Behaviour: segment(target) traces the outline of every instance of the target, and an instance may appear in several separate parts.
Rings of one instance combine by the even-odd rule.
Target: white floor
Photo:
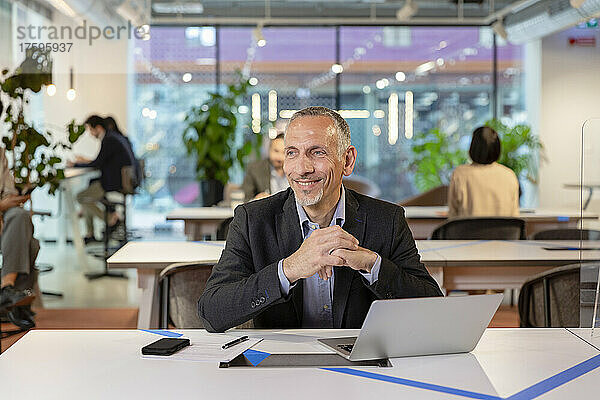
[[[127,279],[109,278],[105,277],[95,280],[88,280],[84,275],[89,272],[101,272],[104,267],[103,260],[87,255],[89,270],[85,270],[79,265],[75,249],[70,245],[61,250],[55,243],[47,243],[41,242],[41,248],[36,264],[51,264],[55,270],[40,275],[38,281],[41,291],[62,292],[64,297],[42,296],[42,303],[45,308],[137,308],[141,291],[137,286],[137,275],[135,270],[126,270]],[[143,240],[186,240],[182,234],[157,235],[146,231]],[[86,246],[90,249],[101,249],[101,245]]]

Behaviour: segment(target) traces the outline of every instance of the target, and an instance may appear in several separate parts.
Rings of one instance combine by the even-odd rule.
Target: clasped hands
[[[346,266],[359,271],[370,272],[377,259],[377,254],[358,245],[359,241],[353,236],[337,225],[316,230],[305,240],[297,251],[283,260],[283,271],[291,284],[302,278],[307,278],[317,273],[324,280],[331,278],[333,271],[333,266]]]

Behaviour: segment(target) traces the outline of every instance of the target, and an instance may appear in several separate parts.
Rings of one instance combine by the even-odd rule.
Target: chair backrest
[[[600,231],[596,230],[579,229],[574,228],[570,229],[555,229],[542,231],[534,233],[531,237],[532,240],[600,240]]]
[[[404,200],[400,202],[400,205],[405,206],[447,206],[448,186],[439,186],[425,192]]]
[[[479,218],[459,218],[449,220],[436,228],[431,235],[431,239],[444,240],[476,240],[480,239],[497,240],[520,240],[526,238],[525,231],[525,220],[517,218],[491,217],[483,217]]]
[[[523,284],[520,291],[518,304],[521,327],[579,327],[580,319],[580,264],[572,264],[555,268],[532,277]]]
[[[229,227],[233,219],[232,217],[226,219],[220,223],[219,227],[217,228],[216,239],[222,241],[226,240],[229,229]]]
[[[159,279],[161,290],[161,328],[167,328],[167,324],[170,318],[176,328],[183,329],[190,329],[203,328],[203,325],[198,316],[198,300],[204,289],[212,270],[213,264],[199,264],[180,263],[171,265],[163,270],[160,274]]]
[[[121,192],[124,194],[134,194],[139,182],[138,181],[135,166],[128,165],[130,166],[125,166],[121,168],[121,177],[122,187]]]

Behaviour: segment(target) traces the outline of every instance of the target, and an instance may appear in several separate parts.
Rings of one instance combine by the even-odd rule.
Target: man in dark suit
[[[326,328],[360,328],[372,302],[377,299],[435,296],[442,295],[438,285],[423,266],[401,207],[356,193],[342,187],[342,177],[352,174],[358,151],[351,145],[349,126],[337,112],[323,107],[309,107],[294,114],[286,130],[284,171],[290,183],[290,189],[264,199],[237,206],[229,231],[226,246],[218,263],[213,269],[199,302],[199,315],[208,331],[223,331],[252,319],[257,328],[321,327]]]
[[[89,167],[99,169],[101,173],[100,179],[92,180],[88,188],[78,194],[77,199],[82,207],[82,213],[86,220],[87,234],[84,239],[86,243],[94,240],[94,234],[93,217],[104,219],[103,210],[98,206],[107,191],[120,191],[122,187],[122,167],[134,165],[134,156],[123,135],[106,128],[103,117],[92,115],[85,122],[87,128],[92,136],[102,141],[100,151],[95,160],[91,161],[78,157],[76,164],[69,163],[69,166],[80,167]],[[117,226],[120,221],[117,212],[111,211],[109,218],[109,233]]]
[[[248,165],[242,186],[244,193],[244,201],[263,198],[286,189],[289,185],[283,170],[284,152],[284,139],[283,134],[279,134],[269,142],[269,154],[267,159],[257,161]]]

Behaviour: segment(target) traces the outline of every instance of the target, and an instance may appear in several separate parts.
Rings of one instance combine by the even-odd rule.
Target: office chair
[[[127,242],[127,205],[128,195],[136,194],[135,190],[139,185],[135,166],[124,166],[121,170],[122,187],[121,191],[107,192],[101,201],[104,206],[104,222],[105,228],[103,242],[103,251],[100,253],[93,253],[93,255],[104,260],[104,271],[99,273],[87,273],[86,276],[90,281],[104,277],[123,278],[127,278],[126,274],[109,271],[106,260],[117,250]],[[112,249],[109,245],[110,236],[109,229],[109,213],[117,207],[121,207],[123,211],[123,219],[122,224],[124,228],[122,239],[118,247]]]
[[[570,228],[572,229],[556,229],[541,231],[535,233],[531,236],[531,240],[600,240],[600,231],[596,230],[580,229]]]
[[[217,229],[216,238],[218,241],[222,241],[226,240],[231,222],[233,221],[233,217],[230,217],[221,222],[221,223]]]
[[[439,240],[476,240],[480,239],[485,240],[522,240],[526,239],[525,230],[525,222],[523,219],[507,217],[474,217],[470,218],[458,218],[449,220],[437,227],[433,232],[430,239]]]
[[[204,327],[198,316],[198,300],[205,287],[207,281],[211,273],[214,264],[182,263],[177,263],[169,266],[160,272],[159,279],[160,301],[160,329],[167,329],[170,320],[176,328],[183,329],[200,329]]]
[[[580,272],[581,264],[571,264],[552,269],[536,275],[527,280],[522,286],[519,294],[518,305],[521,327],[579,327],[580,321]]]

